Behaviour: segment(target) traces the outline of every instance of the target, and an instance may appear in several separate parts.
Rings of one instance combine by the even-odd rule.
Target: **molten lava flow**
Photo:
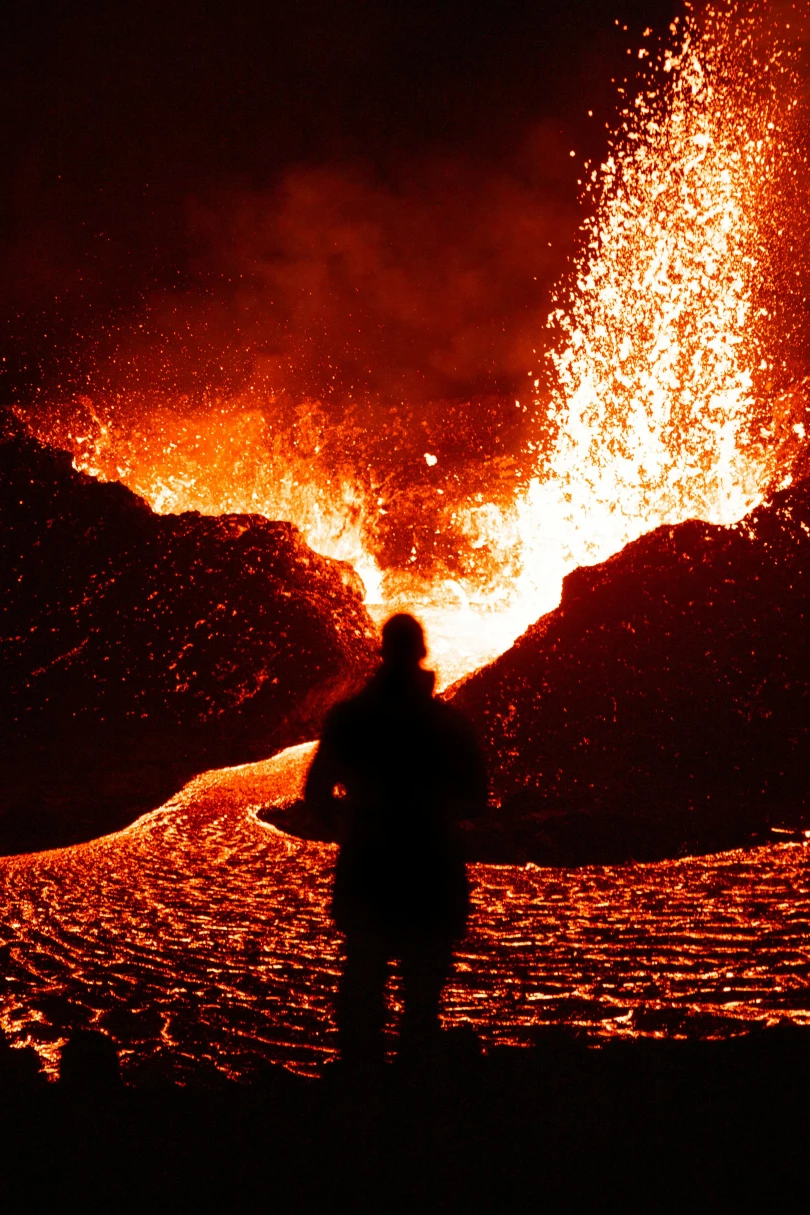
[[[570,284],[560,289],[549,324],[552,337],[548,395],[538,399],[527,461],[534,471],[517,489],[472,494],[463,476],[445,482],[435,522],[458,548],[456,565],[417,571],[414,555],[383,562],[374,535],[386,503],[347,435],[344,455],[324,455],[328,425],[315,407],[300,403],[296,418],[273,424],[275,399],[218,401],[197,410],[127,409],[85,403],[95,420],[90,432],[48,420],[38,433],[72,448],[78,467],[104,477],[120,477],[159,511],[256,512],[296,522],[316,551],[351,562],[363,578],[375,617],[407,607],[425,620],[441,684],[447,684],[504,651],[529,624],[558,603],[563,576],[576,566],[603,560],[646,531],[694,517],[729,525],[742,518],[772,486],[789,478],[791,436],[804,434],[782,370],[775,305],[762,302],[775,291],[773,246],[788,227],[783,186],[795,148],[796,83],[790,57],[776,45],[763,54],[756,20],[725,7],[672,24],[674,47],[662,53],[623,119],[601,170],[592,170],[585,188],[593,203]]]
[[[0,858],[0,934],[5,944],[0,1026],[12,1044],[34,1046],[48,1072],[56,1073],[60,1047],[75,1024],[101,1029],[115,1039],[128,1082],[194,1078],[205,1065],[233,1079],[252,1077],[263,1058],[315,1076],[337,1047],[332,1013],[341,946],[328,912],[335,850],[262,824],[257,815],[270,804],[283,811],[299,795],[313,748],[305,743],[264,762],[202,774],[160,808],[124,831],[78,847]],[[564,869],[474,864],[474,911],[442,1003],[446,1026],[473,1028],[486,1044],[531,1045],[539,1024],[573,1025],[593,1043],[619,1037],[730,1038],[757,1024],[810,1024],[808,845],[788,844],[652,864]]]

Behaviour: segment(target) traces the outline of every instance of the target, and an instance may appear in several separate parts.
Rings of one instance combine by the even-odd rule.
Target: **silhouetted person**
[[[420,667],[426,652],[422,628],[413,617],[401,613],[388,620],[382,631],[382,664],[361,693],[330,711],[306,783],[305,799],[319,814],[339,814],[341,846],[335,877],[332,907],[335,923],[345,935],[346,960],[337,1009],[342,1057],[350,1063],[381,1058],[387,962],[394,957],[401,962],[405,1007],[400,1041],[404,1049],[422,1053],[437,1035],[439,1001],[452,961],[453,942],[463,933],[469,909],[469,891],[457,822],[481,812],[487,800],[484,764],[467,720],[456,710],[433,697],[434,674]]]

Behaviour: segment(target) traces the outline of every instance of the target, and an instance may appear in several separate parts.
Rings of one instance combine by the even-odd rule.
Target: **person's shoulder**
[[[444,699],[441,695],[433,696],[432,702],[437,712],[447,721],[455,721],[464,722],[468,720],[466,714],[460,709],[451,703]]]
[[[465,713],[453,705],[439,698],[434,698],[433,704],[437,719],[445,729],[457,734],[468,735],[473,732],[471,722]]]
[[[324,719],[325,725],[331,725],[338,724],[352,717],[357,712],[356,703],[359,696],[354,696],[342,700],[332,705],[327,712]]]
[[[324,719],[324,729],[339,730],[351,725],[356,721],[367,715],[371,708],[368,686],[354,695],[338,702],[331,707],[327,712]]]

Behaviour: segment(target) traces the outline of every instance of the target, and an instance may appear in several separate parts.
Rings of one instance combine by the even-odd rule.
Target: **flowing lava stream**
[[[297,797],[314,744],[304,744],[262,763],[207,773],[193,781],[170,802],[121,833],[80,846],[0,861],[0,925],[5,975],[0,1024],[14,1042],[34,1045],[51,1071],[71,1026],[103,1028],[119,1043],[127,1079],[188,1078],[208,1070],[247,1080],[266,1059],[314,1075],[337,1050],[332,1015],[341,948],[327,912],[335,848],[293,838],[257,820],[264,805],[283,805]],[[810,1022],[810,845],[786,844],[743,852],[645,865],[555,870],[531,866],[471,865],[474,911],[442,1003],[445,1026],[470,1025],[487,1044],[527,1045],[542,1025],[565,1023],[597,1041],[616,1036],[729,1037],[753,1023]]]
[[[440,516],[458,540],[467,572],[416,576],[407,565],[382,568],[372,542],[374,512],[385,508],[360,476],[320,463],[318,431],[304,454],[291,449],[288,432],[266,422],[273,403],[248,394],[197,414],[131,410],[96,401],[40,419],[37,433],[72,448],[78,467],[107,479],[119,477],[160,511],[255,512],[296,521],[314,548],[356,566],[375,615],[408,606],[424,619],[444,686],[504,650],[527,625],[556,604],[565,572],[605,558],[652,527],[695,517],[732,525],[776,484],[785,483],[804,434],[800,378],[779,364],[789,321],[763,293],[780,227],[796,111],[789,60],[774,50],[751,85],[756,26],[726,8],[672,26],[674,44],[628,109],[605,163],[587,181],[593,203],[571,285],[562,289],[552,318],[551,387],[535,382],[533,470],[517,493],[488,501],[446,493]],[[182,1076],[204,1061],[242,1078],[268,1057],[309,1073],[334,1049],[330,1015],[340,948],[325,911],[334,850],[288,837],[258,821],[257,809],[295,797],[309,753],[303,746],[261,764],[206,774],[126,831],[83,846],[0,861],[5,988],[0,1022],[18,1043],[32,1042],[51,1066],[70,1025],[105,1027],[121,1045],[131,1074],[156,1065]],[[732,1034],[745,1020],[810,1019],[810,889],[806,846],[798,844],[660,864],[562,871],[474,865],[475,913],[445,999],[446,1020],[472,1024],[488,1041],[527,1042],[538,1025],[558,1020],[601,1034]],[[76,425],[82,411],[96,419],[90,434]]]

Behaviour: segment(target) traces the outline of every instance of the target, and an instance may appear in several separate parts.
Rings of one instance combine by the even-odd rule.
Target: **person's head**
[[[390,668],[404,669],[417,667],[427,654],[422,626],[414,617],[406,613],[398,613],[387,620],[382,629],[382,645],[381,649],[383,664]]]

